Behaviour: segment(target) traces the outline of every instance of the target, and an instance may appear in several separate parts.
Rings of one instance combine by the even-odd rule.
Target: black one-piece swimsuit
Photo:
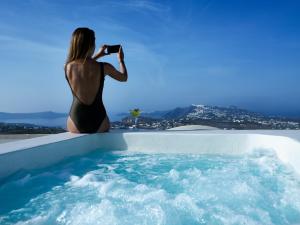
[[[69,114],[80,133],[96,133],[99,128],[102,122],[105,118],[107,114],[102,100],[102,96],[104,83],[104,71],[103,64],[104,63],[100,62],[101,72],[101,77],[98,91],[94,100],[93,103],[88,105],[80,101],[79,99],[73,91],[69,81],[65,72],[65,76],[68,82],[73,95],[73,100]]]

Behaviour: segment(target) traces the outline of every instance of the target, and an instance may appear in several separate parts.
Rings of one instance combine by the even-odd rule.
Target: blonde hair
[[[84,64],[88,56],[89,52],[92,47],[95,47],[95,35],[94,31],[88,28],[82,27],[79,28],[75,29],[73,33],[72,34],[68,56],[65,63],[64,68],[65,70],[68,63],[74,60],[80,59],[84,59]]]

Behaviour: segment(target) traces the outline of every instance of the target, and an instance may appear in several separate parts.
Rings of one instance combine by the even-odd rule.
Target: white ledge
[[[71,139],[87,135],[89,134],[76,134],[68,132],[64,132],[66,133],[53,134],[44,136],[21,140],[13,141],[1,144],[0,145],[0,155],[3,154],[7,153],[21,150],[35,147],[44,145],[58,142]]]

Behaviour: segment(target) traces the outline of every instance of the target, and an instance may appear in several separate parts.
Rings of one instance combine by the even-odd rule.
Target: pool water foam
[[[260,150],[247,155],[239,156],[175,154],[149,154],[122,152],[106,152],[96,151],[87,155],[70,159],[64,162],[42,170],[21,171],[0,184],[0,224],[115,224],[189,224],[295,224],[300,223],[300,178],[291,168],[281,163],[272,151]]]

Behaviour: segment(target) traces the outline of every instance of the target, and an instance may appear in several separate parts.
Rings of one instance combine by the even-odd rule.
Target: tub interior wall
[[[57,134],[56,138],[52,136],[50,141],[47,142],[47,138],[41,137],[20,141],[16,144],[10,143],[0,145],[0,179],[10,175],[21,169],[28,169],[41,168],[55,163],[72,156],[84,154],[96,149],[103,150],[123,150],[150,153],[174,153],[215,154],[243,154],[258,149],[273,149],[282,161],[293,166],[298,173],[300,172],[300,142],[291,137],[259,134],[246,134],[208,133],[152,132],[120,133],[111,133],[74,136],[74,138],[70,138],[67,133]],[[28,148],[23,148],[19,146],[32,146]],[[64,135],[69,138],[64,139]],[[57,142],[52,140],[59,140]]]

